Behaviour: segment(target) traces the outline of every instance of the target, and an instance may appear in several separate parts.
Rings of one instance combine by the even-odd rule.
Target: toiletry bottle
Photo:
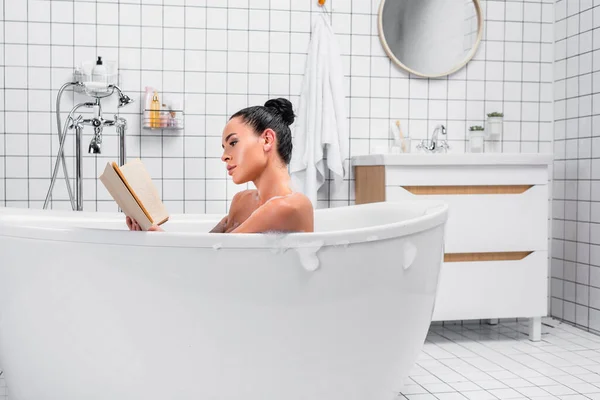
[[[92,70],[92,81],[104,84],[108,83],[107,82],[106,69],[103,64],[102,60],[100,56],[99,55],[95,65]]]
[[[160,103],[158,97],[158,95],[156,91],[154,91],[154,94],[152,99],[150,117],[150,125],[151,127],[156,128],[160,127],[159,117],[160,111]]]
[[[151,110],[151,106],[153,97],[154,90],[151,86],[146,86],[145,89],[144,106],[144,110],[146,113],[147,116],[150,110]]]
[[[182,117],[182,106],[181,102],[176,100],[172,105],[171,112],[171,126],[175,127],[176,128],[181,128],[183,127],[182,122],[183,124]]]
[[[168,120],[169,116],[168,107],[164,102],[160,111],[160,127],[163,128],[168,127]]]
[[[169,108],[168,119],[168,126],[171,127],[176,127],[176,122],[175,118],[176,114],[175,113],[172,106]]]
[[[84,73],[82,67],[78,66],[75,67],[74,76],[74,81],[83,83],[84,81],[83,76],[84,78]]]

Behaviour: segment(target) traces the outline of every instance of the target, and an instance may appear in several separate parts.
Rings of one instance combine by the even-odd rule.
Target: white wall
[[[555,82],[554,86],[555,114],[555,150],[553,203],[553,233],[551,271],[551,315],[600,334],[600,110],[600,1],[590,1],[558,0],[555,5],[555,38]]]
[[[129,157],[141,157],[149,168],[171,212],[225,212],[234,193],[241,189],[230,183],[220,160],[220,133],[229,115],[243,107],[262,103],[270,97],[285,96],[297,105],[312,20],[320,11],[316,0],[4,0],[0,12],[0,129],[5,133],[0,140],[0,205],[41,208],[45,197],[58,142],[53,112],[58,88],[70,78],[74,66],[84,60],[93,60],[98,55],[116,61],[122,74],[122,88],[137,102],[119,111],[129,122],[127,149]],[[452,151],[461,152],[466,148],[465,135],[469,125],[482,124],[486,112],[504,110],[506,123],[501,150],[511,152],[551,151],[552,135],[552,1],[514,1],[494,0],[482,1],[486,18],[486,36],[472,63],[449,78],[430,80],[412,77],[389,62],[377,37],[378,0],[327,0],[327,6],[343,53],[351,155],[369,153],[376,146],[387,144],[390,123],[398,119],[413,138],[425,138],[439,122],[447,126]],[[140,130],[140,95],[147,84],[181,101],[186,111],[184,132],[174,133]],[[84,155],[84,209],[89,210],[115,210],[114,203],[96,179],[105,161],[117,158],[115,130],[106,129],[102,156]],[[338,206],[354,202],[352,177],[340,188],[324,188],[319,207]],[[53,207],[67,208],[65,184],[57,181]],[[103,103],[107,118],[116,111],[116,96]],[[84,97],[70,94],[64,97],[63,111]],[[74,156],[72,141],[66,149],[70,167]],[[83,143],[89,143],[89,129]]]

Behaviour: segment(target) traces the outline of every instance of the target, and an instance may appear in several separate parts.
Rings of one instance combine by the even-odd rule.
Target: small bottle
[[[164,128],[169,126],[169,120],[168,122],[169,116],[169,110],[167,105],[163,103],[161,108],[160,111],[160,128]]]
[[[103,64],[102,59],[99,55],[96,62],[96,64],[92,70],[92,81],[104,84],[108,83],[107,82],[107,80],[106,69]]]
[[[156,128],[160,127],[160,122],[159,118],[160,110],[160,103],[158,98],[158,94],[155,90],[154,92],[151,104],[150,119],[150,126],[154,128]]]
[[[179,101],[175,101],[172,105],[171,112],[171,126],[175,128],[182,128],[182,106],[180,102]]]
[[[78,82],[82,82],[84,81],[83,78],[84,74],[83,70],[80,66],[76,66],[74,72],[74,81]]]
[[[145,89],[144,105],[144,109],[145,111],[149,111],[151,109],[151,105],[153,97],[154,90],[151,86],[146,86]]]

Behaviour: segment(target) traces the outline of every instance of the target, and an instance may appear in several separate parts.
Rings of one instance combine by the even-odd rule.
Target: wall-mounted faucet
[[[423,140],[417,145],[417,149],[421,149],[426,152],[433,153],[446,152],[450,147],[447,141],[447,136],[446,129],[444,125],[437,125],[433,133],[431,141]],[[438,135],[441,131],[441,138],[438,139]]]

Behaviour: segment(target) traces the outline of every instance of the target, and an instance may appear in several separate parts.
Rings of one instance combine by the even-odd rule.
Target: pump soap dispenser
[[[92,70],[92,81],[97,83],[100,84],[106,85],[108,80],[105,65],[104,67],[102,59],[99,55],[95,65]]]

